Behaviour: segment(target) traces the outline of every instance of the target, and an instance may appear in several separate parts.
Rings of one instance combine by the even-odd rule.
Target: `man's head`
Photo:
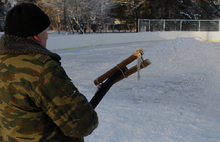
[[[16,6],[9,11],[8,12],[6,16],[5,26],[4,30],[6,35],[12,35],[20,37],[26,37],[35,36],[41,33],[46,30],[49,27],[50,23],[49,17],[37,6],[31,3],[23,3]]]

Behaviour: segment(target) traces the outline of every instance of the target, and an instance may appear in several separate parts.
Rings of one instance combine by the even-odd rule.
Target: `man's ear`
[[[34,35],[33,37],[35,41],[36,40],[38,43],[39,41],[39,40],[37,36],[38,35]]]

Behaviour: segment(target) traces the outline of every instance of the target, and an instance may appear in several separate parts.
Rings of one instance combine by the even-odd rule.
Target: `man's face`
[[[40,44],[46,48],[46,44],[48,39],[48,35],[47,31],[48,33],[48,28],[46,29],[42,32],[37,35],[39,41],[39,45]]]

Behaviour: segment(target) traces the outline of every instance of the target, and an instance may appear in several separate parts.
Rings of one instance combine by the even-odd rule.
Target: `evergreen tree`
[[[4,28],[5,14],[5,3],[7,3],[7,1],[3,1],[1,0],[0,3],[0,31],[2,32]]]
[[[208,0],[199,0],[198,3],[198,12],[201,16],[201,19],[216,19],[220,17],[220,15],[219,2],[215,0],[211,0],[207,1]]]
[[[133,17],[128,14],[132,15],[133,13],[133,16],[135,11],[136,13],[136,17],[143,19],[214,19],[219,18],[220,14],[220,11],[219,4],[218,0],[144,0],[140,1],[136,0],[119,0],[116,2],[120,5],[123,5],[127,7],[127,11],[132,11],[131,13],[125,12],[124,16],[125,15],[128,17]],[[116,12],[114,17],[120,19],[122,18],[120,11],[121,10],[114,10],[114,12]],[[121,7],[123,6],[118,6],[117,9],[123,8],[121,11],[126,8]],[[134,15],[133,18],[135,17]]]
[[[0,2],[0,16],[2,17],[4,14],[4,9],[5,11],[4,7],[4,4],[6,4],[2,2],[2,0]]]

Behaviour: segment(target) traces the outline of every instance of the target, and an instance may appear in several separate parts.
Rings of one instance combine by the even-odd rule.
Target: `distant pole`
[[[68,31],[66,18],[66,6],[65,2],[66,4],[65,0],[64,1],[64,22],[66,30],[67,33]]]
[[[164,21],[163,19],[163,31],[165,31],[166,23],[165,19]]]
[[[220,20],[218,20],[219,27],[218,31],[220,31]]]
[[[180,31],[182,31],[182,20],[180,20]]]
[[[57,19],[58,17],[57,21],[58,19],[58,34],[60,34],[60,12],[61,11],[57,10],[58,15]]]

